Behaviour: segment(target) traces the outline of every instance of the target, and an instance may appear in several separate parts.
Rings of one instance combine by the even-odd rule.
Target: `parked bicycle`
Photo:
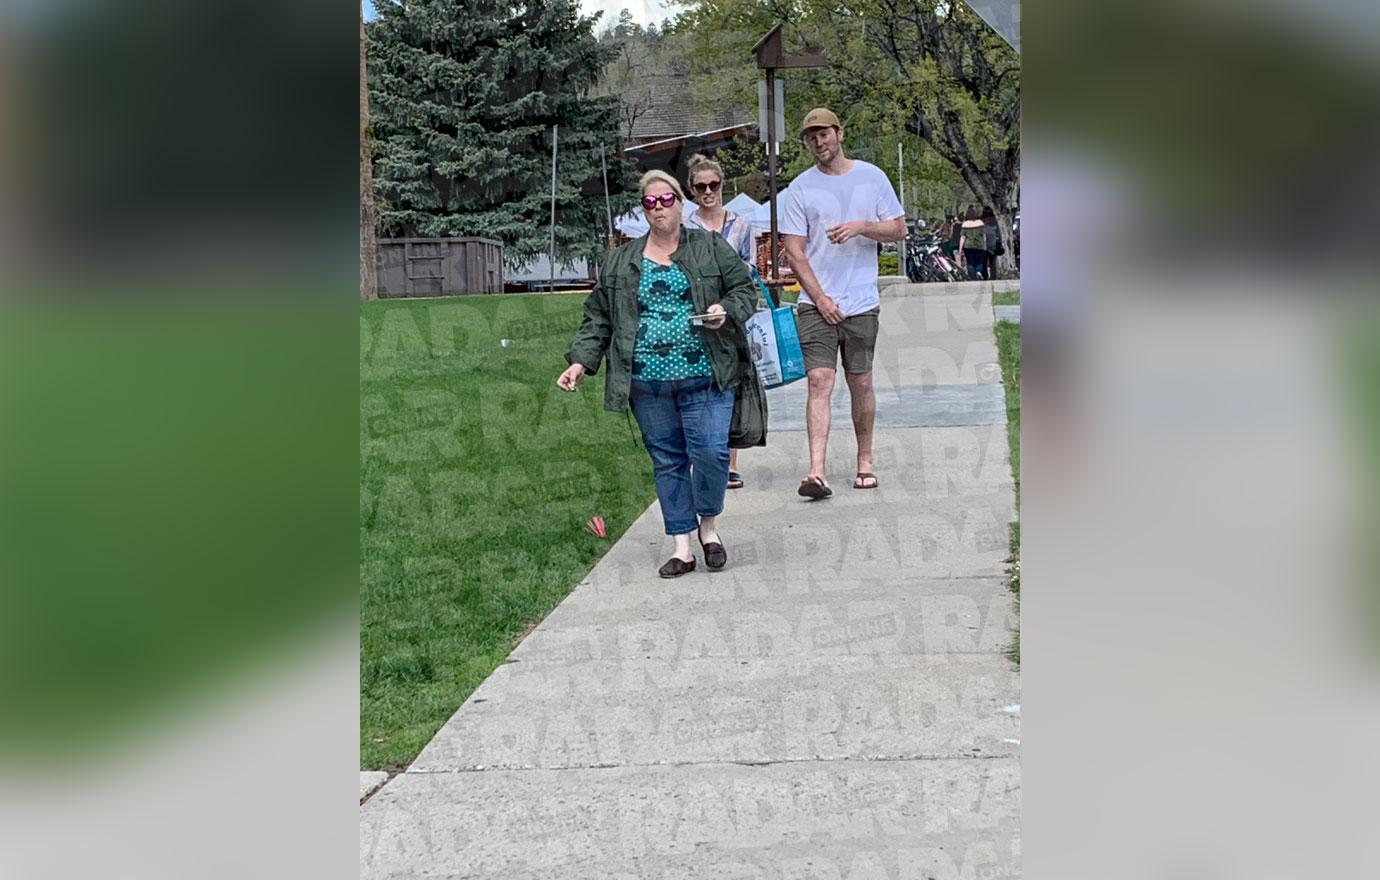
[[[906,254],[906,274],[912,282],[949,282],[966,280],[966,272],[945,254],[940,245],[938,237],[932,233],[917,233],[911,235],[907,241]]]

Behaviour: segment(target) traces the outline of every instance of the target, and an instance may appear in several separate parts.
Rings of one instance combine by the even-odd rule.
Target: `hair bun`
[[[695,153],[689,159],[687,165],[687,185],[692,187],[695,176],[706,171],[713,174],[722,181],[724,174],[722,168],[719,163],[709,158],[702,153]]]

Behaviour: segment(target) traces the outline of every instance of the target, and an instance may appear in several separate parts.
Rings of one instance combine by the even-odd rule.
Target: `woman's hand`
[[[582,378],[586,372],[584,365],[577,363],[572,364],[557,378],[556,383],[560,389],[570,392],[575,392]]]
[[[716,316],[714,317],[705,319],[704,326],[712,330],[720,329],[724,325],[727,316],[724,307],[719,303],[714,303],[706,308],[706,314]]]

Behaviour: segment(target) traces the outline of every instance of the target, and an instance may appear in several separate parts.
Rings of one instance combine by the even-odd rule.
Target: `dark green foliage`
[[[557,253],[562,259],[598,253],[607,231],[600,161],[601,145],[609,151],[609,187],[616,192],[628,186],[626,165],[611,158],[619,143],[617,98],[589,96],[612,55],[592,34],[598,16],[581,16],[575,0],[496,2],[492,0],[424,0],[402,4],[379,4],[379,18],[367,26],[372,129],[381,232],[390,237],[484,235],[503,241],[506,261],[519,264],[548,250],[552,126],[560,127],[556,216]]]

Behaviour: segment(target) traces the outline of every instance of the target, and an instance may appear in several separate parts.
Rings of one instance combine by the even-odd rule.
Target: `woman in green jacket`
[[[658,571],[662,577],[679,577],[697,566],[689,538],[695,532],[711,571],[725,567],[727,555],[717,529],[717,518],[723,510],[729,458],[728,437],[736,390],[743,381],[757,381],[743,328],[754,313],[756,294],[749,274],[735,251],[717,234],[682,226],[683,190],[674,178],[658,170],[644,174],[639,187],[650,232],[612,251],[604,261],[598,282],[586,301],[583,321],[566,359],[570,365],[557,379],[558,387],[574,393],[584,375],[593,374],[606,358],[605,409],[620,410],[630,404],[651,458],[666,533],[674,537],[674,554]]]

